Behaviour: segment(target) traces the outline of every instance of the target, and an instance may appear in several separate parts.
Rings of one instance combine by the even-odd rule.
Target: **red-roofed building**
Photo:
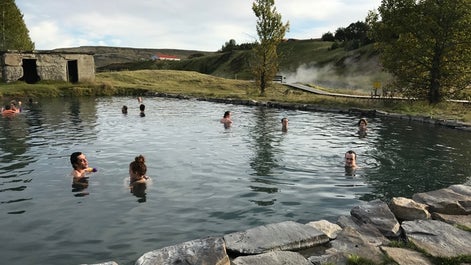
[[[169,55],[158,53],[157,54],[152,56],[152,60],[167,60],[178,61],[181,59],[176,56],[172,55]]]

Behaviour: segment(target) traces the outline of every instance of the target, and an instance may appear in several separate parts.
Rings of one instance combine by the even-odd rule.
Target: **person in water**
[[[70,159],[71,164],[73,168],[71,174],[73,177],[73,182],[76,183],[87,183],[88,179],[87,175],[91,173],[91,172],[95,172],[96,170],[90,168],[88,164],[88,161],[85,155],[81,152],[75,152],[71,154]]]
[[[282,132],[287,132],[288,130],[288,118],[285,117],[281,119],[282,128]]]
[[[345,169],[346,175],[350,176],[354,176],[355,174],[355,172],[358,167],[356,163],[357,157],[356,153],[354,151],[350,150],[346,152],[344,156],[345,158]]]
[[[230,111],[226,111],[223,116],[223,117],[220,121],[220,123],[223,123],[225,128],[227,128],[231,127],[232,123],[233,123],[231,119],[231,113]]]
[[[123,105],[122,108],[122,114],[128,114],[128,107],[125,105]]]
[[[140,108],[139,106],[140,110],[140,115],[141,117],[145,117],[145,105],[144,104],[140,104]]]
[[[350,150],[346,152],[344,158],[345,156],[345,167],[348,168],[357,168],[356,160],[357,156],[355,152],[351,150]]]
[[[18,101],[18,106],[16,105],[16,101],[13,100],[9,103],[11,104],[6,104],[4,108],[2,108],[1,112],[4,116],[5,115],[20,113],[22,110],[22,102],[20,101]]]
[[[134,161],[131,162],[129,166],[129,172],[130,180],[129,178],[130,187],[130,191],[137,196],[139,196],[135,194],[144,194],[145,192],[146,184],[147,182],[150,178],[146,175],[147,171],[147,167],[145,163],[145,159],[144,156],[140,155],[136,157],[135,157]]]

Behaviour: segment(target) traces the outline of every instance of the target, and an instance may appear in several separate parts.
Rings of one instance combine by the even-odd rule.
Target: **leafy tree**
[[[223,45],[220,51],[222,52],[226,52],[231,51],[236,49],[237,47],[236,41],[234,39],[230,39],[229,41],[224,44],[226,45]]]
[[[321,39],[323,40],[321,41],[335,41],[335,39],[334,34],[329,31],[329,32],[323,34]]]
[[[259,39],[254,47],[254,51],[255,58],[253,68],[255,79],[260,88],[261,95],[265,95],[265,89],[270,84],[277,72],[279,66],[277,48],[279,44],[284,38],[285,34],[289,29],[289,22],[283,25],[281,14],[277,12],[275,5],[274,0],[255,0],[252,6],[252,8],[257,18],[256,28]]]
[[[24,50],[29,51],[34,50],[34,44],[31,40],[29,36],[29,32],[24,22],[23,17],[14,0],[3,0],[0,4],[1,19],[0,22],[0,44],[1,50]]]
[[[383,67],[396,78],[392,86],[406,95],[423,99],[427,99],[429,103],[433,104],[457,95],[471,86],[471,1],[467,0],[384,0],[378,9],[379,14],[371,11],[367,19],[372,27],[372,35],[381,54]]]

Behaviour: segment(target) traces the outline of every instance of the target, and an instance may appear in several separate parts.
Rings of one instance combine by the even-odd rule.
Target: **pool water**
[[[303,223],[324,219],[335,222],[338,216],[348,214],[352,207],[366,201],[378,198],[387,201],[396,196],[410,197],[414,193],[438,189],[454,184],[469,184],[471,177],[471,133],[401,120],[382,118],[369,118],[368,133],[364,138],[357,134],[357,116],[324,112],[314,112],[234,105],[201,101],[158,98],[144,98],[146,117],[140,117],[137,99],[130,97],[105,97],[103,98],[43,99],[29,106],[20,115],[0,118],[0,215],[2,264],[71,264],[94,263],[113,260],[121,264],[132,264],[145,252],[207,236],[219,236],[265,224],[290,220]],[[130,193],[128,186],[128,165],[139,154],[144,155],[152,182],[147,188],[145,196],[137,197]],[[90,178],[88,187],[82,190],[72,188],[70,154],[76,151],[85,152],[91,166],[99,169]],[[343,155],[348,150],[354,150],[358,155],[359,168],[354,176],[345,175]],[[219,120],[227,109],[232,112],[233,126],[226,130]],[[289,132],[281,132],[281,117],[289,118]],[[128,115],[121,114],[122,105],[128,105]]]

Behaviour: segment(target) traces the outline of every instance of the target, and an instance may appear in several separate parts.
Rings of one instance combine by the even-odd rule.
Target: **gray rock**
[[[408,239],[421,249],[432,256],[437,257],[443,257],[447,258],[456,257],[462,255],[471,255],[471,233],[457,228],[449,224],[435,220],[417,220],[415,221],[406,221],[402,223],[402,226]]]
[[[256,227],[242,232],[237,232],[225,235],[224,239],[226,243],[226,249],[231,252],[244,255],[251,254],[258,254],[275,250],[298,250],[323,244],[329,241],[329,238],[322,232],[310,226],[290,221]]]
[[[460,225],[465,227],[471,230],[471,215],[449,215],[437,213],[433,213],[432,215],[433,219],[445,222],[454,225]]]
[[[398,264],[401,265],[433,265],[427,257],[421,253],[409,249],[399,248],[385,247],[381,247],[382,250],[392,259]]]
[[[341,265],[346,265],[348,261],[348,258],[344,253],[332,251],[331,253],[318,256],[312,256],[307,259],[314,265],[332,264]]]
[[[276,251],[256,255],[246,256],[240,256],[233,260],[232,264],[235,265],[313,265],[309,261],[300,254],[296,252],[284,251]]]
[[[354,254],[372,261],[379,265],[383,260],[384,256],[380,249],[376,246],[371,244],[357,231],[350,227],[346,227],[339,233],[336,239],[330,242],[331,248],[326,251],[326,254],[330,254],[341,253],[346,257],[350,255]]]
[[[209,238],[201,239],[185,242],[181,244],[167,247],[149,252],[146,253],[136,261],[135,265],[211,265],[230,265],[230,260],[226,253],[223,239],[211,237]]]
[[[416,201],[422,203],[429,205],[429,212],[435,212],[453,215],[462,215],[471,214],[471,187],[464,185],[452,185],[452,186],[438,190],[422,193],[414,194],[412,198]]]
[[[338,231],[339,233],[342,229],[339,225],[335,224],[332,223],[326,220],[318,220],[320,221],[315,221],[307,223],[306,225],[311,226],[317,229],[327,235],[331,240],[336,238]]]
[[[431,219],[431,214],[427,211],[428,205],[416,202],[414,200],[402,197],[394,197],[391,201],[389,205],[390,209],[396,217],[398,219],[402,221],[407,221],[421,219]]]
[[[107,261],[102,263],[85,264],[79,264],[82,265],[117,265],[119,264],[113,261]]]
[[[385,237],[374,225],[370,224],[360,223],[361,224],[356,223],[354,219],[350,216],[340,216],[337,221],[337,224],[344,229],[348,226],[361,234],[364,241],[370,244],[375,246],[388,245],[391,241]]]
[[[379,200],[374,200],[364,204],[352,208],[350,212],[351,215],[360,222],[372,224],[378,228],[384,236],[394,238],[400,236],[400,225],[396,218],[389,208],[387,204]]]

